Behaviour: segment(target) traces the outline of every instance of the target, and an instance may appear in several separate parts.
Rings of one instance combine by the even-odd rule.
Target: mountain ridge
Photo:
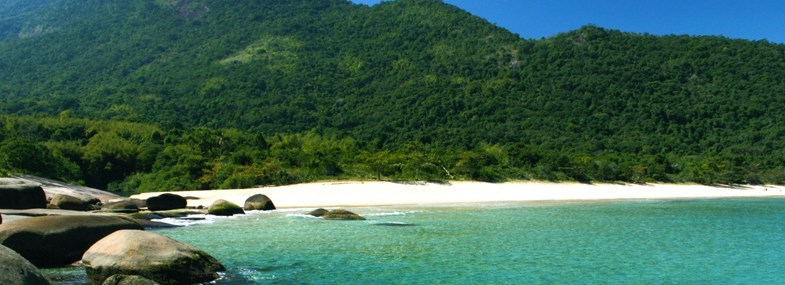
[[[668,167],[686,169],[685,164],[700,166],[709,158],[726,162],[740,173],[778,172],[785,166],[784,113],[785,103],[785,45],[718,37],[656,36],[610,30],[591,25],[540,40],[527,40],[456,7],[437,0],[404,0],[384,2],[370,7],[339,0],[297,1],[195,1],[41,0],[7,2],[0,10],[0,114],[57,116],[64,112],[77,117],[150,123],[166,129],[227,128],[268,136],[314,132],[323,136],[355,139],[363,149],[400,151],[417,143],[436,154],[456,153],[498,146],[515,155],[516,168],[537,168],[540,161],[553,159],[563,166],[541,171],[564,172],[578,164],[598,166],[592,161],[646,161],[668,157]],[[16,18],[9,11],[26,11]],[[612,174],[600,180],[621,179]],[[737,176],[733,181],[755,180]],[[555,158],[560,151],[570,158]]]

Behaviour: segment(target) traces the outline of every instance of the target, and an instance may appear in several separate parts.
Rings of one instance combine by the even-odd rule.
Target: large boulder
[[[122,230],[114,233],[97,242],[87,250],[82,259],[88,278],[93,284],[101,284],[108,278],[117,274],[138,275],[162,284],[191,284],[207,282],[217,279],[220,272],[225,271],[224,267],[213,257],[202,251],[162,235],[148,232],[132,230]]]
[[[228,201],[219,199],[219,200],[214,201],[214,203],[210,206],[208,210],[208,214],[212,215],[221,216],[232,216],[236,214],[243,214],[245,213],[243,209],[237,205]]]
[[[0,209],[25,209],[46,208],[47,204],[46,194],[40,185],[28,183],[16,179],[0,178]]]
[[[7,285],[39,285],[37,284],[47,285],[51,284],[33,264],[14,251],[4,246],[0,245],[0,284]]]
[[[0,243],[14,250],[38,267],[50,267],[65,266],[81,259],[82,255],[92,244],[115,231],[125,229],[143,229],[141,225],[126,218],[110,216],[86,215],[78,215],[74,216],[55,216],[35,217],[8,222],[0,225]]]
[[[355,213],[342,209],[335,209],[337,210],[333,210],[326,213],[322,216],[323,219],[334,220],[365,220],[365,218]]]
[[[245,201],[244,206],[244,210],[260,210],[264,211],[275,210],[276,208],[271,199],[267,196],[263,194],[257,194],[250,197]]]
[[[101,285],[160,285],[160,283],[151,280],[141,276],[133,275],[118,274],[110,277],[105,280]]]
[[[163,211],[168,210],[181,209],[186,208],[187,204],[187,200],[183,197],[179,195],[169,193],[165,193],[158,196],[147,198],[146,203],[149,211]]]
[[[86,201],[79,198],[63,194],[55,194],[49,203],[59,209],[77,211],[87,211],[94,210],[94,204],[90,203],[97,203],[94,201]]]
[[[138,202],[128,198],[118,199],[111,200],[103,204],[101,208],[102,211],[112,212],[127,213],[135,213],[140,211],[138,206]]]

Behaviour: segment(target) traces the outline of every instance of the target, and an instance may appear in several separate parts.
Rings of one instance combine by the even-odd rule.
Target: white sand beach
[[[754,186],[722,187],[688,184],[591,184],[536,182],[512,182],[499,184],[476,182],[452,182],[447,184],[340,181],[342,182],[323,182],[237,190],[186,191],[172,192],[189,198],[188,206],[208,206],[218,199],[224,199],[242,206],[245,200],[255,194],[266,194],[278,208],[354,207],[369,206],[435,206],[448,204],[541,201],[579,201],[641,199],[673,199],[751,197],[785,197],[785,186]],[[145,199],[165,192],[137,194],[132,197]]]

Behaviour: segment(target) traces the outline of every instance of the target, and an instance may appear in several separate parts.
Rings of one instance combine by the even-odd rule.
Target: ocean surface
[[[207,217],[196,221],[175,221],[189,226],[156,231],[211,253],[229,269],[215,284],[785,284],[785,199],[756,199],[713,199],[699,200],[531,203],[514,203],[425,207],[382,207],[349,209],[366,217],[367,221],[328,221],[303,215],[310,209],[259,212],[228,218]],[[84,284],[84,270],[74,267],[45,271],[58,284]]]

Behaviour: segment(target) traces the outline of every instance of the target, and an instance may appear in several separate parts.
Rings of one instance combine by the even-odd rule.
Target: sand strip
[[[255,194],[264,194],[271,198],[278,208],[354,207],[367,206],[390,206],[415,205],[424,206],[450,204],[503,202],[548,201],[573,201],[644,199],[728,198],[733,197],[785,197],[784,186],[759,186],[725,187],[685,184],[597,184],[526,182],[514,182],[497,184],[477,182],[453,182],[448,184],[373,182],[321,182],[283,186],[236,190],[189,191],[171,192],[183,196],[190,197],[188,206],[209,206],[214,200],[221,199],[227,200],[242,206],[245,200]],[[165,192],[134,195],[133,198],[145,199]]]

